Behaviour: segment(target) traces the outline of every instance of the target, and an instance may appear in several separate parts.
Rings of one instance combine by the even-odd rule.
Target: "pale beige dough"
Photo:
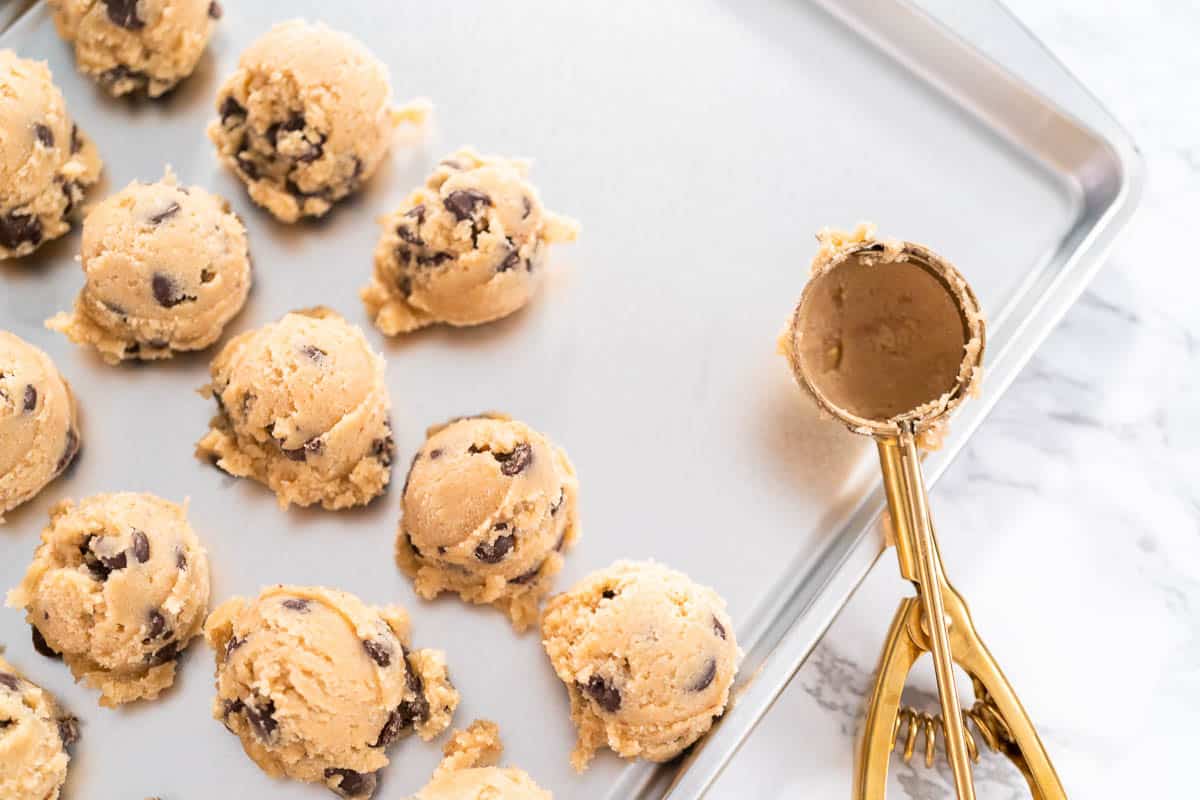
[[[652,562],[619,562],[582,580],[573,589],[549,600],[542,619],[543,645],[557,674],[567,687],[578,738],[571,764],[583,771],[597,749],[606,745],[623,757],[662,762],[674,757],[708,731],[714,719],[723,715],[741,655],[722,599],[711,589],[698,585],[683,574]]]
[[[70,387],[47,354],[11,333],[0,330],[0,523],[5,514],[32,498],[71,463],[79,449],[81,440],[76,402]]]
[[[364,504],[381,494],[389,482],[393,444],[389,419],[390,401],[384,378],[384,360],[371,349],[361,331],[329,309],[321,307],[287,314],[277,322],[243,333],[229,341],[211,365],[212,383],[202,390],[217,400],[218,414],[210,421],[210,431],[197,444],[196,455],[239,477],[250,477],[271,487],[282,506],[320,504],[329,510]]]
[[[539,599],[550,590],[553,576],[563,567],[563,553],[578,538],[578,480],[565,452],[529,426],[497,413],[455,420],[429,429],[427,440],[413,460],[402,498],[403,516],[397,542],[397,561],[402,570],[413,577],[420,596],[431,599],[443,591],[451,591],[472,602],[493,604],[505,612],[519,631],[537,621]]]
[[[476,720],[467,729],[455,731],[443,749],[444,757],[429,783],[409,799],[412,800],[552,800],[551,793],[539,787],[527,773],[517,768],[500,768],[496,766],[503,749],[496,724],[486,720]]]
[[[61,655],[76,679],[101,692],[100,705],[111,706],[156,697],[174,682],[177,656],[200,631],[208,608],[210,586],[208,556],[187,520],[185,508],[147,493],[96,494],[75,505],[69,500],[57,504],[22,583],[8,593],[8,606],[25,609],[38,649]]]
[[[50,693],[26,679],[4,658],[0,656],[0,798],[7,800],[57,800],[66,777],[70,758],[67,748],[79,738],[78,719],[62,709]]]
[[[550,244],[576,240],[580,224],[544,209],[535,188],[527,181],[528,162],[496,156],[482,156],[466,147],[443,159],[423,186],[412,192],[396,211],[382,219],[383,233],[377,245],[373,278],[360,294],[377,328],[387,335],[397,335],[440,322],[456,326],[478,325],[510,315],[528,303],[543,279]]]
[[[389,150],[398,124],[422,125],[428,115],[428,104],[420,100],[395,109],[387,68],[359,40],[321,24],[294,20],[275,25],[242,54],[238,68],[218,91],[216,107],[220,117],[209,125],[208,133],[222,161],[246,183],[251,198],[283,222],[294,222],[304,216],[319,217],[328,212],[334,203],[357,190],[372,175]]]
[[[207,45],[215,22],[222,15],[221,4],[215,0],[49,0],[60,37],[74,45],[78,68],[115,96],[141,91],[153,98],[163,95],[192,73]]]
[[[67,112],[64,99],[45,63],[20,58],[12,50],[0,50],[0,260],[28,255],[46,241],[58,238],[67,232],[87,188],[98,181],[102,162],[94,145],[76,126]]]
[[[94,207],[83,223],[81,261],[86,281],[71,312],[62,312],[47,321],[47,327],[61,332],[74,342],[95,347],[109,364],[126,359],[169,359],[175,352],[203,349],[218,339],[225,325],[242,309],[251,285],[251,270],[245,228],[224,200],[198,187],[180,187],[169,168],[161,181],[149,184],[135,182]]]
[[[231,598],[213,611],[204,631],[216,657],[216,694],[212,714],[240,739],[246,754],[271,776],[323,784],[344,797],[369,798],[377,784],[377,772],[389,763],[386,747],[414,730],[427,742],[448,726],[460,698],[449,679],[444,656],[439,650],[409,650],[409,619],[399,607],[372,608],[351,594],[324,588],[279,585],[264,590],[256,599]]]

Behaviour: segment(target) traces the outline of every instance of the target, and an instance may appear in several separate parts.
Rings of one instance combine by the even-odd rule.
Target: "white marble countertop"
[[[1141,208],[1094,283],[1052,334],[936,488],[932,501],[948,573],[970,603],[978,628],[1030,711],[1071,798],[1189,797],[1200,730],[1200,458],[1200,275],[1186,241],[1200,219],[1200,105],[1195,84],[1200,71],[1200,5],[1190,2],[1096,3],[1092,0],[1008,0],[1010,8],[1121,119],[1143,152],[1150,177]],[[880,562],[710,794],[714,798],[849,798],[854,745],[878,653],[898,600],[907,591],[890,552]],[[954,798],[947,766],[904,765],[897,755],[891,765],[890,797]],[[1002,756],[988,752],[975,772],[980,799],[1029,797],[1023,778]],[[926,659],[911,680],[926,710],[936,711],[932,671]]]

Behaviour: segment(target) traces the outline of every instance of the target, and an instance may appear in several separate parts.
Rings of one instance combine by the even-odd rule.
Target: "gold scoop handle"
[[[919,598],[928,629],[940,706],[945,724],[947,757],[952,769],[958,800],[974,800],[975,795],[962,715],[953,673],[953,659],[943,594],[946,582],[933,534],[925,487],[914,432],[911,428],[905,428],[897,439],[879,441],[880,458],[893,521],[903,519],[908,525],[896,525],[897,539],[905,539],[910,548]]]
[[[896,739],[900,700],[909,671],[923,653],[932,652],[937,666],[936,644],[928,624],[926,581],[935,586],[936,598],[942,609],[945,626],[932,626],[946,632],[949,655],[972,677],[979,699],[991,712],[987,718],[993,722],[985,733],[991,746],[1008,756],[1025,776],[1035,800],[1066,800],[1066,793],[1033,726],[1014,691],[979,636],[964,599],[946,579],[928,511],[915,446],[900,439],[877,440],[901,574],[917,586],[920,597],[905,598],[898,608],[882,652],[860,743],[853,796],[865,800],[884,800],[888,765]],[[948,713],[942,701],[949,756],[954,729],[962,734],[966,759],[966,729],[954,695],[956,709]],[[939,673],[939,698],[945,700]],[[914,525],[914,519],[924,519],[924,525]]]

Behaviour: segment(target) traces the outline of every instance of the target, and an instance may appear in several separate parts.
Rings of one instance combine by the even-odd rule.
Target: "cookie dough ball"
[[[117,363],[123,359],[158,359],[171,357],[175,352],[203,349],[217,340],[226,324],[242,309],[252,281],[245,228],[222,199],[198,187],[180,187],[169,169],[161,181],[149,184],[135,182],[95,207],[84,220],[81,259],[86,281],[71,313],[61,313],[46,322],[48,327],[61,332],[76,343],[95,347],[108,363]]]
[[[389,418],[390,400],[384,380],[384,359],[372,351],[360,330],[326,307],[288,313],[279,321],[237,336],[227,344],[211,365],[212,384],[206,388],[217,402],[218,412],[207,435],[197,445],[197,456],[238,477],[250,477],[271,487],[282,506],[319,504],[330,510],[365,504],[383,492],[389,481],[393,447]]]
[[[556,672],[567,688],[578,738],[571,764],[583,771],[598,747],[606,745],[622,756],[660,762],[670,760],[708,731],[713,721],[724,712],[740,654],[723,600],[711,589],[695,584],[687,576],[652,562],[619,562],[588,577],[567,592],[549,601],[542,622],[543,644]]]
[[[403,516],[397,542],[397,559],[401,569],[414,578],[417,594],[429,599],[450,590],[473,603],[491,603],[506,612],[517,630],[523,630],[537,620],[539,599],[549,591],[553,576],[562,568],[562,553],[578,536],[577,508],[578,480],[565,453],[528,425],[496,414],[454,420],[429,430],[427,440],[415,457],[402,495]]]
[[[141,699],[152,699],[174,683],[177,656],[201,629],[209,601],[209,569],[207,555],[187,521],[185,508],[147,493],[95,494],[75,505],[67,499],[52,508],[50,525],[42,532],[41,542],[21,584],[8,594],[8,606],[24,608],[39,650],[62,656],[77,680],[101,691],[100,705],[113,706]]]
[[[85,189],[98,181],[102,162],[93,144],[74,124],[67,112],[62,94],[52,81],[51,73],[45,63],[22,59],[10,50],[0,50],[0,259],[25,256],[45,242],[60,237],[70,229],[74,211],[83,199]]]
[[[376,248],[373,280],[360,293],[375,326],[388,335],[397,335],[440,322],[456,326],[478,325],[504,317],[526,305],[541,282],[550,243],[575,241],[580,228],[577,222],[545,210],[534,187],[526,180],[528,162],[479,154],[464,148],[443,160],[423,186],[411,193],[397,210],[383,219],[384,232]]]
[[[323,588],[280,585],[265,590],[255,599],[232,598],[214,610],[205,627],[206,639],[215,652],[217,693],[212,715],[240,738],[246,754],[270,775],[323,784],[344,797],[367,798],[374,792],[378,771],[389,763],[386,747],[414,730],[427,741],[448,727],[460,696],[449,681],[443,653],[431,650],[410,650],[408,616],[398,607],[375,608],[346,593]]]
[[[0,523],[5,514],[32,498],[71,463],[80,446],[79,424],[75,399],[67,382],[44,352],[7,331],[0,331]]]
[[[502,748],[496,723],[484,720],[474,722],[465,730],[456,731],[444,748],[444,758],[430,782],[410,800],[552,800],[551,793],[540,788],[527,773],[519,769],[496,767]]]
[[[222,161],[243,179],[253,200],[284,222],[294,222],[303,216],[319,217],[369,179],[390,148],[395,128],[402,122],[421,125],[429,112],[427,104],[419,101],[394,109],[387,68],[355,38],[319,23],[294,20],[276,25],[242,53],[238,68],[217,93],[218,118],[207,129]]]
[[[67,748],[78,739],[78,719],[63,710],[48,692],[23,678],[12,665],[0,656],[0,798],[56,800],[66,779],[69,759]]]
[[[214,23],[221,15],[221,5],[214,0],[49,0],[60,37],[74,45],[78,68],[115,96],[141,91],[153,98],[163,95],[192,73],[208,42]]]

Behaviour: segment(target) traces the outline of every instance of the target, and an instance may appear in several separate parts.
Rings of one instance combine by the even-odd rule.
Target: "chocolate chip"
[[[290,460],[302,462],[306,460],[306,455],[305,448],[303,447],[292,449],[286,449],[281,446],[280,448],[282,453]]]
[[[622,699],[619,690],[604,678],[594,674],[589,680],[587,684],[580,688],[588,695],[605,711],[612,713],[620,709]]]
[[[140,563],[145,563],[149,560],[150,554],[150,546],[148,538],[146,534],[139,530],[134,530],[132,534],[132,548],[135,559]]]
[[[324,361],[328,354],[326,351],[311,344],[306,344],[299,348],[300,352],[314,362],[320,364]]]
[[[0,719],[0,732],[5,730],[14,724],[14,721],[9,719]]]
[[[522,472],[532,464],[533,454],[531,446],[525,442],[516,446],[511,453],[493,453],[493,457],[501,464],[501,473],[507,476],[515,476]]]
[[[378,782],[377,773],[360,773],[353,770],[337,768],[326,768],[323,773],[326,779],[337,779],[335,784],[332,788],[335,793],[344,798],[368,798],[374,793]]]
[[[223,716],[227,718],[231,714],[243,712],[245,708],[243,701],[235,698],[234,700],[225,700],[223,706]]]
[[[518,250],[514,248],[510,250],[502,262],[496,268],[496,272],[506,272],[516,267],[520,261],[520,256]]]
[[[410,230],[403,226],[397,226],[396,231],[398,237],[403,240],[415,246],[423,246],[425,243],[416,232]]]
[[[303,613],[308,613],[310,609],[310,600],[302,598],[288,598],[282,601],[282,606],[292,611]]]
[[[137,16],[137,0],[102,0],[107,9],[108,18],[118,26],[131,30],[139,30],[145,26],[145,22]]]
[[[426,208],[424,204],[419,204],[414,207],[405,213],[404,217],[415,218],[420,225],[424,222]]]
[[[392,743],[417,722],[427,721],[431,713],[428,701],[424,694],[423,682],[411,663],[406,650],[402,648],[406,670],[406,686],[415,699],[402,701],[390,714],[373,747],[385,747]]]
[[[94,550],[93,545],[96,539],[101,538],[94,534],[89,534],[80,545],[79,549],[85,566],[91,573],[94,579],[102,582],[107,580],[112,571],[124,569],[127,565],[127,556],[124,550],[112,556],[101,556]]]
[[[244,703],[245,717],[259,739],[266,743],[270,743],[279,724],[274,717],[275,709],[275,703],[269,698],[257,698],[257,703]]]
[[[78,153],[82,149],[83,143],[77,125],[73,123],[71,131],[70,150],[72,154]]]
[[[560,493],[558,498],[552,506],[551,505],[550,512],[551,516],[555,516],[561,508],[565,501],[565,490],[560,488]]]
[[[258,180],[261,175],[257,166],[243,150],[237,154],[237,163],[239,168],[246,177],[250,180]]]
[[[307,454],[316,455],[320,455],[324,449],[324,441],[319,437],[315,437],[305,442],[303,449]]]
[[[602,598],[607,599],[611,599],[615,598],[616,594],[614,590],[610,589],[606,589],[602,591]]]
[[[46,125],[39,123],[34,123],[33,128],[36,139],[46,148],[51,148],[54,144],[54,136],[52,130]]]
[[[692,692],[699,692],[707,688],[715,678],[717,669],[716,658],[709,658],[703,671],[687,688]]]
[[[236,117],[244,120],[246,116],[247,112],[245,108],[231,96],[227,96],[222,102],[219,108],[219,113],[223,124],[227,121],[231,120]]]
[[[57,729],[63,746],[67,747],[78,741],[80,735],[79,730],[79,722],[77,718],[73,716],[66,716],[57,720]]]
[[[522,197],[523,208],[523,212],[522,219],[528,218],[531,213],[532,209],[532,204],[530,198],[524,195]]]
[[[132,69],[124,65],[118,65],[101,74],[98,79],[102,85],[110,87],[120,83],[129,82],[135,90],[145,88],[149,81],[149,76],[144,72]]]
[[[49,646],[46,640],[40,631],[36,626],[31,625],[31,634],[32,644],[36,652],[47,658],[56,659],[61,658],[61,654]]]
[[[208,9],[208,16],[215,20],[219,20],[223,15],[223,8],[216,0],[212,0]]]
[[[146,656],[144,660],[149,664],[153,666],[161,665],[178,658],[179,653],[178,650],[179,647],[178,642],[172,641],[157,651]]]
[[[79,436],[73,428],[68,428],[64,450],[59,460],[56,465],[56,474],[62,472],[70,463],[77,453],[79,448]]]
[[[375,663],[381,667],[388,667],[391,663],[392,650],[388,644],[384,642],[375,640],[363,640],[362,645],[367,654]]]
[[[9,690],[15,692],[19,690],[20,682],[16,676],[9,673],[0,672],[0,686],[6,687]]]
[[[186,553],[182,546],[176,546],[176,565],[178,570],[183,571],[187,570],[188,563]]]
[[[165,209],[149,217],[149,222],[153,225],[158,225],[179,213],[181,208],[178,202],[172,201]]]
[[[436,460],[442,455],[443,451],[440,449],[434,448],[436,449],[431,450],[428,457],[432,460]]]
[[[379,461],[386,467],[391,465],[394,448],[394,440],[390,435],[383,438],[373,440],[371,448],[371,455]]]
[[[201,269],[201,283],[204,284],[210,283],[216,276],[215,270],[206,267]]]
[[[166,620],[160,610],[151,610],[148,616],[148,626],[147,637],[143,639],[143,644],[148,644],[153,640],[159,637],[166,629]]]
[[[490,543],[481,543],[476,547],[474,552],[475,558],[484,563],[493,564],[500,562],[512,549],[515,539],[514,534],[503,534]],[[505,529],[498,526],[497,529]]]
[[[530,582],[539,575],[543,562],[541,562],[528,571],[514,578],[509,579],[508,583],[522,585]]]
[[[43,231],[41,222],[37,217],[17,212],[10,212],[0,218],[0,245],[7,249],[16,249],[23,244],[37,245],[42,241]]]
[[[411,721],[406,725],[399,708],[392,710],[382,727],[375,743],[371,746],[375,748],[383,748],[388,746],[398,739],[408,725],[411,725]]]
[[[241,397],[241,415],[243,418],[247,417],[250,409],[256,399],[256,395],[248,391]]]
[[[312,191],[303,190],[299,186],[290,176],[285,182],[285,187],[286,191],[298,200],[303,200],[313,198],[323,199],[329,201],[331,198],[331,190],[327,187]]]
[[[185,294],[172,277],[164,273],[155,272],[151,280],[153,294],[157,302],[165,308],[170,308],[187,301],[194,301],[198,298]]]
[[[32,385],[27,385],[24,390],[23,403],[23,411],[27,413],[35,410],[37,404],[38,394],[36,388]]]
[[[422,266],[437,266],[452,258],[451,254],[444,252],[436,252],[428,255],[418,255],[416,259],[417,263]]]
[[[246,639],[237,637],[236,635],[232,635],[227,641],[225,646],[224,657],[227,661],[234,652],[245,643]],[[226,714],[229,713],[228,705],[227,703]],[[234,701],[240,704],[241,701]]]
[[[713,615],[712,621],[715,634],[723,640],[727,638],[726,629],[718,619]]]
[[[443,201],[444,207],[453,214],[459,221],[471,218],[478,207],[491,205],[491,199],[485,194],[473,189],[451,191]]]

